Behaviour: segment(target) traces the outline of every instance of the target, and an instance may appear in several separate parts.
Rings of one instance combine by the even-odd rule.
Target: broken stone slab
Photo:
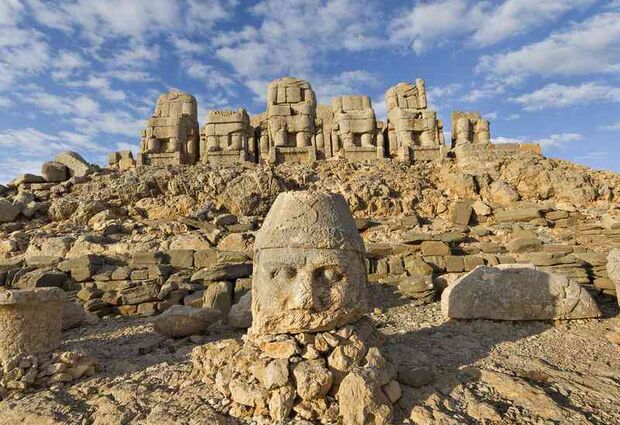
[[[157,300],[157,296],[160,288],[157,281],[150,282],[146,281],[144,282],[121,290],[120,295],[122,300],[122,304],[129,304],[134,305]]]
[[[0,199],[0,223],[9,223],[15,221],[20,212],[20,208],[3,199]]]
[[[238,278],[249,277],[252,273],[252,263],[238,263],[236,264],[216,264],[216,265],[206,269],[200,270],[192,275],[191,281],[201,281],[208,282],[230,280],[234,280]]]
[[[512,253],[519,253],[534,252],[539,251],[542,247],[542,242],[536,238],[525,237],[523,238],[516,238],[507,243],[507,247],[508,251]]]
[[[22,289],[31,289],[47,287],[61,287],[66,282],[68,278],[66,274],[59,271],[42,269],[38,269],[24,275],[13,285],[15,288]]]
[[[39,288],[32,290],[16,290],[0,291],[0,361],[19,354],[30,355],[51,351],[59,346],[61,342],[62,310],[66,297],[65,292],[58,288]]]
[[[448,244],[440,241],[425,241],[421,243],[422,254],[425,256],[444,256],[451,255],[451,250]]]
[[[442,312],[447,318],[466,319],[517,320],[542,320],[575,319],[599,317],[601,313],[593,299],[584,288],[562,275],[537,270],[525,265],[511,265],[510,268],[501,269],[494,267],[480,266],[456,281],[443,292],[441,299]]]
[[[59,162],[53,161],[44,162],[41,167],[41,174],[45,181],[54,183],[61,182],[65,181],[69,179],[69,170],[66,165]]]
[[[454,224],[462,225],[464,226],[468,225],[471,219],[472,214],[473,210],[471,202],[465,201],[456,201],[452,207],[451,214],[451,219]]]
[[[178,338],[203,333],[206,328],[220,319],[220,312],[210,308],[196,308],[188,306],[173,305],[163,313],[153,320],[153,324],[156,332],[168,337]]]
[[[10,184],[11,185],[17,187],[24,184],[39,183],[44,183],[45,179],[41,176],[26,173],[19,176],[13,180]]]
[[[94,170],[93,166],[86,161],[81,155],[75,152],[67,151],[61,153],[56,156],[55,161],[66,166],[68,170],[71,177],[83,177],[89,174]]]
[[[620,306],[620,249],[612,249],[609,253],[607,259],[607,265],[606,267],[609,279],[615,284],[615,289],[618,302]]]
[[[495,211],[495,220],[497,223],[520,222],[525,222],[540,218],[541,218],[542,214],[540,209],[536,208],[524,208],[520,209],[512,209]]]

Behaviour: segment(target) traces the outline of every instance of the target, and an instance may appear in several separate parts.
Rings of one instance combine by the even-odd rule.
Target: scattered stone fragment
[[[468,319],[517,320],[537,320],[570,319],[600,317],[600,312],[595,302],[584,288],[561,275],[515,265],[509,268],[501,269],[492,267],[480,266],[450,285],[443,293],[441,299],[442,312],[447,318]]]
[[[186,306],[174,305],[158,316],[154,319],[153,324],[156,331],[161,334],[168,337],[178,338],[203,333],[208,326],[220,319],[220,312],[209,308],[197,308]]]

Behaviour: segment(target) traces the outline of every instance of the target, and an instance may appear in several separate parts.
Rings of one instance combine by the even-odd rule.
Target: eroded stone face
[[[490,126],[489,121],[482,118],[479,112],[472,112],[452,111],[452,147],[472,144],[479,145],[483,145],[490,144]]]
[[[314,192],[288,192],[279,195],[266,218],[263,227],[257,235],[252,294],[253,323],[250,334],[271,334],[309,332],[330,329],[357,321],[365,312],[367,307],[367,279],[364,258],[364,246],[344,198],[337,194]]]
[[[367,298],[365,265],[361,256],[358,252],[335,250],[278,248],[263,250],[258,254],[254,280],[255,287],[253,304],[254,316],[253,330],[265,333],[292,333],[325,330],[357,321],[366,310]]]

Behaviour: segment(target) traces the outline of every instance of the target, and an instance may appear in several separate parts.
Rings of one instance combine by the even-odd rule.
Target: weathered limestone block
[[[609,253],[607,259],[607,263],[606,267],[609,278],[615,285],[616,296],[618,300],[618,304],[620,305],[620,249],[612,249]]]
[[[95,168],[90,164],[79,154],[75,152],[67,151],[68,152],[63,152],[57,155],[55,159],[55,162],[65,165],[68,168],[70,177],[82,177],[87,175],[91,173]]]
[[[29,355],[47,352],[57,348],[61,342],[62,311],[66,295],[60,288],[41,288],[32,290],[9,290],[0,292],[0,359],[5,359],[20,354]]]
[[[482,118],[479,112],[471,112],[453,111],[451,116],[452,124],[452,147],[474,144],[479,145],[486,145],[491,143],[490,138],[490,128],[489,121]]]
[[[516,320],[538,320],[571,319],[599,317],[600,313],[596,303],[583,287],[562,275],[536,270],[529,266],[515,265],[505,268],[480,266],[450,285],[442,294],[441,305],[443,314],[448,318],[467,319]]]
[[[353,160],[371,160],[384,157],[384,139],[382,125],[378,125],[372,106],[370,96],[343,96],[334,98],[332,102],[333,118],[333,127],[331,141],[331,152],[339,152],[344,156]]]
[[[367,310],[368,292],[364,258],[364,245],[344,198],[340,195],[316,192],[287,192],[279,195],[267,216],[255,242],[255,268],[253,277],[252,296],[253,325],[250,332],[256,334],[294,333],[330,329],[357,321]]]
[[[223,110],[209,111],[206,118],[206,123],[201,133],[200,146],[201,161],[216,164],[222,164],[246,162],[256,162],[256,145],[254,133],[254,129],[250,124],[250,118],[245,109],[241,108],[236,111],[228,110]]]
[[[427,100],[424,80],[417,79],[415,84],[407,83],[400,83],[386,91],[385,97],[388,114],[387,131],[389,148],[388,153],[390,157],[406,162],[413,160],[430,160],[439,158],[441,154],[440,148],[444,145],[443,134],[443,124],[437,117],[437,112],[427,110]]]
[[[220,319],[220,312],[210,308],[196,308],[188,306],[173,305],[163,313],[154,319],[153,324],[156,332],[168,337],[177,338],[200,334],[204,332],[208,326]]]
[[[313,161],[317,159],[317,152],[315,134],[316,109],[317,107],[315,94],[309,82],[291,77],[285,77],[269,83],[267,99],[267,113],[266,120],[261,123],[260,140],[259,144],[261,156],[269,162],[275,163],[288,162],[300,162]]]
[[[45,181],[50,182],[62,182],[68,180],[69,176],[69,171],[68,167],[63,164],[59,162],[53,161],[44,162],[41,167],[41,174]]]
[[[14,221],[20,213],[20,209],[16,206],[9,202],[3,199],[0,199],[0,223],[9,223]]]
[[[137,159],[138,165],[167,165],[190,164],[195,163],[198,157],[199,141],[199,129],[197,111],[197,101],[192,95],[181,92],[170,92],[160,96],[157,101],[156,109],[152,117],[147,120],[147,124],[141,135],[141,151]]]
[[[238,302],[231,307],[228,317],[228,323],[233,327],[242,329],[246,329],[250,327],[252,323],[252,310],[251,312],[252,299],[251,292],[247,292],[240,298]]]

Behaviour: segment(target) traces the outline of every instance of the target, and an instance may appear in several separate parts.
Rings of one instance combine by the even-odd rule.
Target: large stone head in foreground
[[[252,298],[253,325],[249,332],[254,335],[324,331],[355,322],[367,311],[368,292],[365,264],[364,245],[344,198],[337,194],[305,191],[283,193],[278,196],[256,238]]]

